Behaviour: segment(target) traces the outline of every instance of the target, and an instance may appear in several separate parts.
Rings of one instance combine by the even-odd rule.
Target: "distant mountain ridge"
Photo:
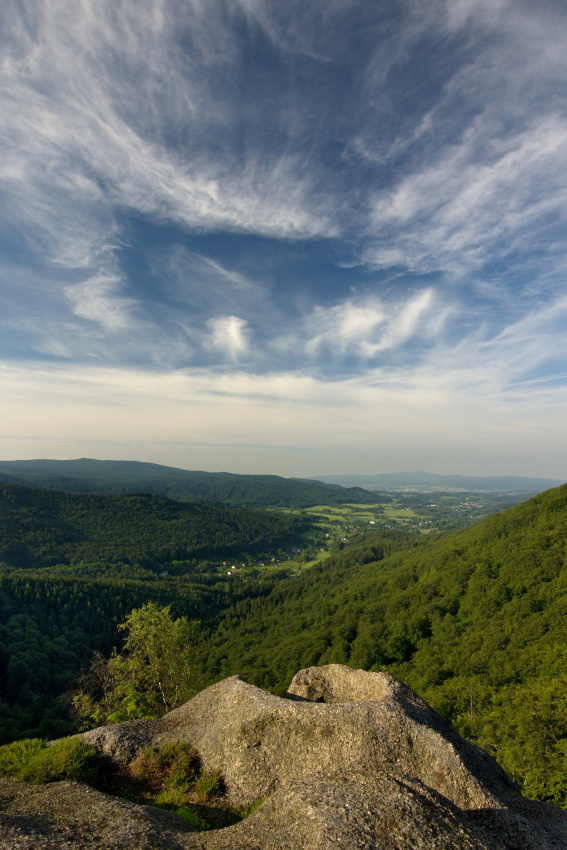
[[[319,475],[316,480],[329,484],[338,484],[342,486],[381,487],[385,489],[396,489],[404,487],[430,487],[436,489],[447,487],[469,491],[532,492],[541,492],[559,486],[567,482],[560,479],[534,478],[522,476],[486,476],[482,477],[458,475],[440,475],[419,470],[414,472],[384,473],[371,475],[359,474],[331,475]]]
[[[285,478],[273,475],[242,475],[223,472],[215,473],[185,470],[152,463],[82,458],[74,460],[35,459],[24,461],[0,461],[0,481],[33,487],[83,493],[106,494],[149,493],[183,501],[206,500],[247,507],[285,506],[306,507],[319,504],[372,503],[376,498],[366,490],[359,488],[349,488],[347,493],[339,484],[314,481],[309,479]]]

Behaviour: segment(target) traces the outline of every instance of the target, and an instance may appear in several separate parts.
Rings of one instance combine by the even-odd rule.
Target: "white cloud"
[[[386,318],[382,305],[378,302],[363,304],[355,304],[349,301],[345,303],[328,308],[316,307],[312,319],[307,321],[308,333],[311,328],[314,334],[306,343],[306,350],[310,353],[315,353],[322,346],[326,346],[344,353],[352,349],[359,354],[364,354],[368,346],[368,339],[373,337],[377,328],[383,324]]]
[[[414,338],[428,339],[438,334],[450,311],[448,305],[442,308],[436,304],[433,289],[427,289],[404,300],[398,298],[386,302],[376,297],[355,300],[351,299],[331,307],[316,307],[312,315],[306,318],[302,334],[304,351],[313,356],[323,349],[335,354],[352,355],[365,359],[373,358],[381,352],[400,348]],[[296,350],[301,342],[294,333],[287,340],[287,346]],[[285,346],[285,336],[280,345]]]
[[[99,275],[80,283],[67,286],[65,290],[67,296],[73,305],[73,311],[76,316],[101,324],[109,331],[119,331],[129,326],[131,320],[130,314],[135,302],[131,299],[125,298],[118,295],[122,282],[118,277]]]
[[[370,243],[366,253],[367,260],[379,266],[394,262],[419,271],[438,269],[460,274],[477,269],[489,259],[502,258],[513,250],[522,253],[534,248],[533,231],[545,217],[564,214],[567,203],[567,184],[556,176],[567,173],[567,123],[555,119],[542,123],[536,123],[523,132],[500,140],[494,139],[486,148],[487,129],[480,120],[466,135],[462,145],[430,166],[415,173],[406,175],[392,192],[375,197],[372,213],[373,231],[385,241]],[[478,159],[481,145],[484,149],[484,159]]]
[[[432,337],[431,330],[432,324],[438,332],[441,316],[437,310],[432,314],[434,295],[432,289],[426,289],[395,310],[390,320],[386,331],[382,338],[374,344],[368,345],[369,354],[374,355],[383,350],[399,347],[415,336]]]
[[[212,333],[206,343],[206,346],[215,350],[228,354],[233,361],[237,361],[240,357],[248,352],[250,332],[247,327],[247,322],[244,320],[235,316],[229,316],[211,320],[208,323]]]

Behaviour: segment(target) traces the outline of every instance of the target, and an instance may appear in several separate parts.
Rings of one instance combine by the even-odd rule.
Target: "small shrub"
[[[199,758],[196,752],[188,743],[170,743],[158,750],[151,747],[145,749],[131,765],[132,773],[137,779],[146,783],[155,789],[164,788],[174,788],[184,792],[190,789],[198,776],[200,765]]]
[[[132,763],[129,768],[135,778],[153,787],[159,787],[163,783],[164,777],[163,770],[160,764],[159,753],[156,749],[149,747],[142,751]]]
[[[94,781],[98,766],[98,756],[94,746],[86,744],[82,740],[73,738],[65,738],[50,746],[45,746],[33,753],[18,773],[18,778],[36,784],[65,780],[71,780],[88,783]]]
[[[203,771],[194,784],[193,788],[197,798],[198,802],[203,803],[213,797],[221,796],[223,792],[222,786],[222,782],[219,771],[215,771],[211,773]]]
[[[175,813],[200,831],[205,831],[211,828],[209,824],[195,812],[186,807],[181,807],[176,809],[175,808]]]
[[[149,747],[143,750],[130,766],[130,776],[145,787],[143,798],[146,803],[164,808],[177,814],[200,831],[211,828],[212,823],[216,828],[238,822],[240,816],[222,800],[224,790],[222,778],[219,771],[209,773],[201,770],[200,760],[196,751],[187,743],[168,743],[160,749]],[[206,820],[211,801],[214,802],[212,819]],[[195,810],[201,808],[205,804],[210,804],[198,814]]]
[[[26,740],[17,741],[0,747],[0,776],[18,775],[22,769],[33,756],[43,748],[45,742],[40,739],[24,739]]]

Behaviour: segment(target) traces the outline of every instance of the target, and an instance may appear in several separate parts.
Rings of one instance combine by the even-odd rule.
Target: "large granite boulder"
[[[133,846],[242,850],[359,848],[366,850],[415,848],[505,848],[517,850],[567,850],[567,813],[557,807],[525,800],[495,761],[475,746],[461,739],[427,704],[402,683],[385,674],[356,671],[338,664],[301,671],[294,679],[285,698],[276,697],[234,676],[208,688],[184,705],[159,720],[134,722],[92,730],[82,736],[115,762],[130,763],[145,746],[160,746],[169,741],[187,741],[199,752],[204,769],[222,771],[229,801],[237,807],[247,807],[262,797],[265,801],[253,815],[235,826],[196,835],[181,825],[173,838],[171,817],[164,827],[164,844],[158,837],[159,826],[137,807],[124,803],[123,822],[131,825]],[[90,837],[88,847],[114,847],[111,835],[97,844]],[[90,801],[104,808],[104,795],[92,791]],[[82,787],[66,783],[69,799]]]

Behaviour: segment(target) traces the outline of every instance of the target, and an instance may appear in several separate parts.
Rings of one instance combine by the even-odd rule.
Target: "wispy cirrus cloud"
[[[488,262],[499,261],[513,253],[519,257],[544,246],[538,244],[539,228],[551,215],[563,218],[567,200],[567,186],[557,181],[556,175],[567,167],[567,122],[553,120],[491,144],[492,151],[484,150],[484,159],[479,159],[478,146],[486,147],[486,132],[476,127],[450,157],[406,177],[394,190],[376,197],[372,211],[372,227],[381,239],[373,244],[371,238],[365,252],[365,259],[379,267],[387,264],[405,266],[422,272],[437,269],[460,275],[480,269]]]
[[[286,405],[300,408],[307,442],[313,447],[319,410],[328,404],[338,428],[365,429],[338,409],[349,404],[361,419],[388,405],[391,441],[416,417],[433,440],[445,424],[474,439],[463,415],[482,414],[499,434],[511,404],[530,422],[536,443],[545,416],[529,408],[530,393],[552,411],[562,410],[560,375],[565,374],[567,155],[566,61],[563,2],[548,0],[537,8],[523,0],[388,0],[379,4],[342,0],[319,4],[270,0],[98,0],[9,0],[0,11],[0,344],[7,361],[67,362],[69,384],[105,405],[104,392],[114,393],[110,378],[86,378],[85,363],[106,365],[120,376],[142,374],[160,399],[168,380],[183,384],[185,397],[218,414],[214,395],[227,391],[244,424],[248,393],[265,428],[287,420]],[[60,371],[52,390],[71,400]]]
[[[155,278],[161,280],[161,286],[176,305],[183,304],[197,316],[217,311],[222,313],[232,309],[258,310],[261,304],[267,301],[269,287],[261,277],[231,267],[214,258],[177,246],[167,251],[157,250],[151,259],[152,272]]]
[[[397,352],[416,340],[434,340],[452,308],[436,302],[434,291],[429,288],[403,299],[397,298],[386,301],[375,296],[356,299],[352,297],[342,302],[328,307],[316,306],[312,314],[307,316],[300,333],[283,334],[275,343],[275,347],[294,351],[303,350],[306,354],[324,361],[329,357],[353,356],[364,361],[370,360],[385,352]]]
[[[129,326],[131,322],[130,314],[135,303],[132,299],[128,299],[120,296],[121,279],[113,276],[98,275],[85,281],[67,286],[65,292],[73,306],[73,311],[76,316],[99,324],[109,331],[121,330]]]
[[[408,4],[404,26],[394,26],[386,13],[381,21],[383,40],[365,55],[367,113],[360,112],[364,101],[353,101],[347,113],[357,121],[347,139],[344,128],[335,122],[337,136],[347,146],[359,138],[359,150],[372,148],[371,138],[377,139],[375,162],[381,162],[380,145],[386,144],[391,152],[406,144],[407,163],[401,162],[402,181],[386,179],[379,167],[364,192],[370,209],[366,222],[356,180],[352,197],[339,173],[313,154],[322,142],[307,100],[295,89],[285,129],[274,114],[264,143],[262,132],[243,141],[238,92],[229,88],[223,97],[220,85],[229,67],[242,65],[242,45],[233,26],[239,16],[252,20],[281,47],[284,32],[305,33],[287,44],[286,52],[309,53],[306,39],[324,44],[325,64],[341,54],[335,27],[340,20],[354,37],[365,18],[360,5],[332,3],[323,16],[325,27],[298,26],[304,12],[279,12],[272,3],[236,4],[229,15],[223,3],[192,3],[183,17],[173,5],[154,2],[103,4],[94,17],[89,3],[77,8],[47,1],[28,4],[28,23],[15,13],[7,20],[13,36],[5,58],[4,137],[11,154],[6,167],[13,184],[12,211],[29,219],[33,209],[36,228],[68,262],[88,254],[84,242],[85,225],[76,233],[73,212],[87,204],[95,230],[101,228],[99,205],[119,204],[145,215],[174,220],[189,228],[224,229],[297,239],[339,235],[355,226],[367,234],[360,256],[374,266],[398,265],[421,271],[439,267],[454,272],[481,263],[500,238],[512,241],[537,217],[556,209],[564,202],[562,182],[543,203],[544,188],[564,167],[564,128],[554,111],[543,129],[537,119],[531,128],[519,130],[512,123],[528,87],[531,104],[541,103],[541,88],[518,84],[516,69],[525,82],[530,76],[530,59],[548,72],[547,89],[564,69],[553,46],[558,38],[544,15],[534,37],[544,54],[521,50],[535,39],[525,31],[526,11],[508,4],[482,5],[433,3],[424,17],[422,5]],[[374,101],[396,67],[407,65],[408,55],[440,25],[450,33],[467,27],[480,46],[474,60],[454,64],[432,108],[424,114],[414,102],[403,114],[408,123],[403,137],[376,131],[377,116],[387,117],[395,107]],[[438,150],[429,163],[415,162],[415,143],[424,139]],[[460,142],[448,114],[459,99],[468,106],[458,110]],[[383,50],[386,34],[397,46],[391,56]],[[56,208],[58,216],[61,250],[51,222]],[[329,121],[329,104],[319,103],[320,118]],[[479,88],[487,93],[479,111]],[[414,232],[408,241],[403,234],[410,225]],[[515,46],[523,64],[511,55]]]
[[[546,257],[545,267],[561,274],[562,261],[557,250],[564,222],[567,188],[565,169],[567,124],[562,82],[567,71],[567,62],[558,4],[548,3],[536,21],[528,5],[521,3],[474,4],[460,2],[429,5],[428,23],[416,37],[434,39],[433,28],[444,30],[449,39],[466,38],[461,49],[437,54],[446,64],[441,74],[434,54],[424,57],[424,98],[402,113],[399,133],[371,133],[372,123],[363,124],[352,139],[353,151],[378,169],[388,169],[395,179],[370,187],[368,239],[361,252],[362,261],[376,268],[392,266],[420,273],[438,269],[452,277],[467,275],[493,276],[496,286],[501,285],[503,264],[510,281],[534,276],[523,272],[533,253]],[[375,82],[370,68],[367,86]]]
[[[205,9],[202,3],[190,4],[184,16],[173,3],[162,4],[151,0],[135,4],[102,2],[95,13],[90,3],[77,4],[48,1],[27,3],[28,16],[13,14],[8,19],[9,44],[4,57],[3,140],[12,151],[8,171],[24,202],[33,192],[40,200],[48,186],[62,193],[65,204],[74,201],[94,205],[100,200],[121,204],[148,215],[170,218],[190,227],[251,230],[268,235],[303,238],[330,233],[333,228],[322,199],[317,212],[311,177],[303,171],[293,151],[265,149],[255,145],[239,157],[234,145],[238,135],[238,106],[217,89],[215,68],[226,69],[239,58],[241,48],[235,40],[220,2]],[[47,218],[38,201],[36,209],[38,227]]]

